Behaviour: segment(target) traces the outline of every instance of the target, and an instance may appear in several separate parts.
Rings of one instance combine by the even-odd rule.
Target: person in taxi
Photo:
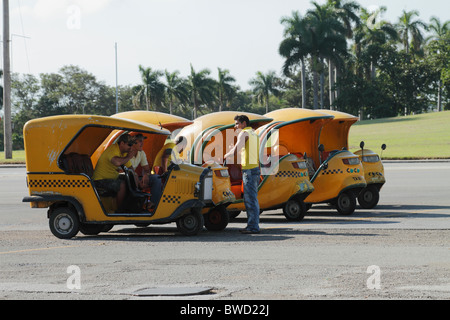
[[[160,176],[151,173],[146,154],[143,150],[144,141],[147,137],[139,133],[140,134],[135,135],[134,138],[136,143],[133,145],[132,150],[136,153],[134,157],[130,160],[134,171],[140,165],[142,169],[142,178],[138,179],[139,183],[139,188],[142,189],[150,188],[151,192],[150,202],[154,205],[157,203],[161,196],[162,192],[162,185]]]
[[[93,178],[95,187],[103,192],[116,196],[117,208],[120,209],[126,195],[126,183],[119,173],[120,166],[124,165],[127,167],[131,167],[132,165],[130,160],[136,155],[137,151],[131,148],[135,144],[135,140],[128,134],[124,134],[118,138],[117,143],[111,145],[103,152],[98,161],[94,171]]]

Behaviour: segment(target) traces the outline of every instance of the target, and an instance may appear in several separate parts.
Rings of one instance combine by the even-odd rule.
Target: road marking
[[[18,250],[12,251],[0,252],[0,255],[18,253],[31,252],[38,251],[53,250],[57,249],[74,248],[79,247],[83,247],[83,245],[73,245],[69,246],[64,246],[52,247],[40,248],[28,249]],[[103,245],[106,243],[99,243],[101,244],[90,245],[87,247],[90,247]]]

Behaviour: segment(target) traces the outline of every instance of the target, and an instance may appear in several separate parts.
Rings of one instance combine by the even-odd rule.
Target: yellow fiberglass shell
[[[268,210],[280,208],[293,197],[298,197],[303,199],[312,192],[313,192],[314,188],[308,177],[308,172],[305,165],[301,165],[299,169],[294,167],[292,163],[303,163],[305,162],[294,155],[286,155],[280,159],[277,169],[264,176],[263,176],[258,188],[258,199],[261,210]],[[239,196],[227,209],[230,211],[245,211],[245,205],[242,196]]]
[[[129,111],[115,114],[111,117],[126,119],[130,119],[153,124],[164,128],[172,132],[182,128],[193,123],[193,121],[184,118],[179,116],[160,112],[154,111],[137,110],[135,111]]]
[[[387,181],[385,180],[384,167],[381,160],[377,153],[373,152],[374,151],[367,149],[359,150],[354,153],[359,156],[364,169],[364,175],[367,185],[374,184],[383,185]]]
[[[349,151],[348,139],[351,126],[359,120],[358,117],[345,113],[337,111],[322,109],[316,111],[318,111],[334,117],[334,119],[326,124],[322,130],[320,138],[320,143],[324,145],[326,153],[334,150],[341,150],[344,148]]]
[[[163,140],[171,133],[166,130],[162,129],[155,126],[132,120],[119,119],[101,116],[81,115],[61,115],[31,120],[25,124],[23,131],[26,157],[27,172],[64,172],[58,165],[59,156],[63,154],[75,153],[84,154],[91,156],[95,151],[114,130],[137,131],[148,134],[150,134]]]
[[[366,185],[363,166],[360,161],[353,165],[344,163],[344,159],[360,158],[358,156],[348,151],[337,151],[335,154],[331,155],[315,173],[311,180],[314,186],[314,191],[305,199],[305,203],[319,203],[331,201],[339,196],[344,191],[352,189],[363,189]]]
[[[187,142],[187,146],[184,151],[179,154],[181,158],[192,163],[198,164],[202,164],[209,159],[204,160],[200,158],[199,159],[195,158],[203,144],[206,138],[214,129],[218,129],[224,126],[234,126],[234,119],[236,115],[246,115],[250,121],[250,126],[255,129],[273,120],[264,116],[252,113],[236,111],[222,111],[208,114],[195,119],[193,124],[185,127],[177,134],[177,137],[182,136],[186,138]]]
[[[315,166],[319,167],[321,163],[319,150],[318,149],[322,128],[328,123],[333,120],[333,116],[324,114],[313,110],[297,108],[289,108],[285,109],[280,109],[266,114],[266,116],[272,118],[277,124],[270,129],[271,135],[274,143],[278,145],[280,150],[280,156],[288,153],[302,155],[306,153],[308,157],[313,159]]]
[[[349,149],[348,140],[351,126],[359,120],[357,117],[350,114],[337,111],[327,110],[317,110],[323,113],[333,115],[335,118],[323,128],[320,139],[320,143],[324,145],[325,149],[325,153],[335,150]],[[358,155],[362,164],[364,171],[364,176],[367,184],[385,184],[384,168],[379,156],[374,152],[367,149],[355,151],[354,154]]]
[[[280,149],[292,154],[296,154],[300,156],[306,153],[307,157],[313,160],[315,174],[310,178],[315,190],[305,199],[305,203],[317,203],[331,201],[340,195],[340,193],[350,189],[358,189],[363,188],[366,184],[364,177],[364,172],[361,163],[353,165],[345,164],[342,158],[358,158],[353,153],[346,151],[339,151],[332,154],[325,162],[329,166],[325,169],[324,159],[321,159],[321,153],[318,148],[322,141],[322,135],[324,128],[334,121],[334,115],[326,114],[316,110],[300,109],[281,109],[266,115],[272,117],[275,121],[279,121],[278,125],[273,126],[267,135],[278,135],[278,138],[272,138],[274,142],[280,144]]]
[[[77,116],[58,116],[32,120],[24,126],[25,148],[27,163],[27,184],[30,196],[27,200],[32,207],[41,208],[50,207],[57,203],[67,202],[74,205],[80,217],[80,222],[95,223],[126,224],[143,222],[166,223],[171,222],[190,210],[192,206],[200,206],[200,201],[196,187],[202,176],[207,174],[208,169],[188,164],[180,164],[178,168],[173,170],[168,178],[155,212],[121,213],[116,213],[112,204],[107,200],[112,198],[100,198],[94,187],[90,174],[85,172],[78,173],[68,170],[68,157],[74,155],[85,157],[90,161],[90,157],[97,149],[101,147],[107,137],[114,131],[142,133],[149,138],[145,141],[163,143],[170,134],[169,131],[153,125],[128,119],[121,119],[109,117],[76,115]]]

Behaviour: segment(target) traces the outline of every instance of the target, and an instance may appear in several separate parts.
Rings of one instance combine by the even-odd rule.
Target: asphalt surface
[[[261,216],[262,233],[257,235],[241,235],[238,230],[246,225],[245,213],[229,224],[226,230],[217,233],[206,231],[195,237],[185,237],[178,233],[174,224],[141,228],[126,226],[116,226],[109,232],[94,237],[81,235],[71,240],[58,240],[49,231],[46,209],[32,209],[21,201],[28,193],[25,180],[25,168],[0,167],[0,299],[130,299],[169,300],[188,299],[192,301],[203,300],[231,300],[266,299],[275,300],[328,299],[450,299],[450,162],[385,162],[387,183],[382,190],[379,206],[371,210],[357,209],[353,216],[339,216],[334,208],[324,205],[314,206],[302,222],[287,222],[280,211],[264,212]],[[189,295],[180,296],[176,293],[189,292],[194,289]]]

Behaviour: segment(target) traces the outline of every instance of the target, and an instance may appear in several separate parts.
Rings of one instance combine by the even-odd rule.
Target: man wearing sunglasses
[[[133,150],[132,146],[136,143],[133,137],[128,134],[122,134],[116,143],[111,145],[103,152],[98,161],[93,174],[94,185],[100,193],[106,193],[116,196],[117,208],[121,208],[124,199],[126,194],[126,184],[119,174],[119,170],[120,166],[124,165],[127,167],[131,167],[130,159],[132,159],[136,154],[136,150]]]

